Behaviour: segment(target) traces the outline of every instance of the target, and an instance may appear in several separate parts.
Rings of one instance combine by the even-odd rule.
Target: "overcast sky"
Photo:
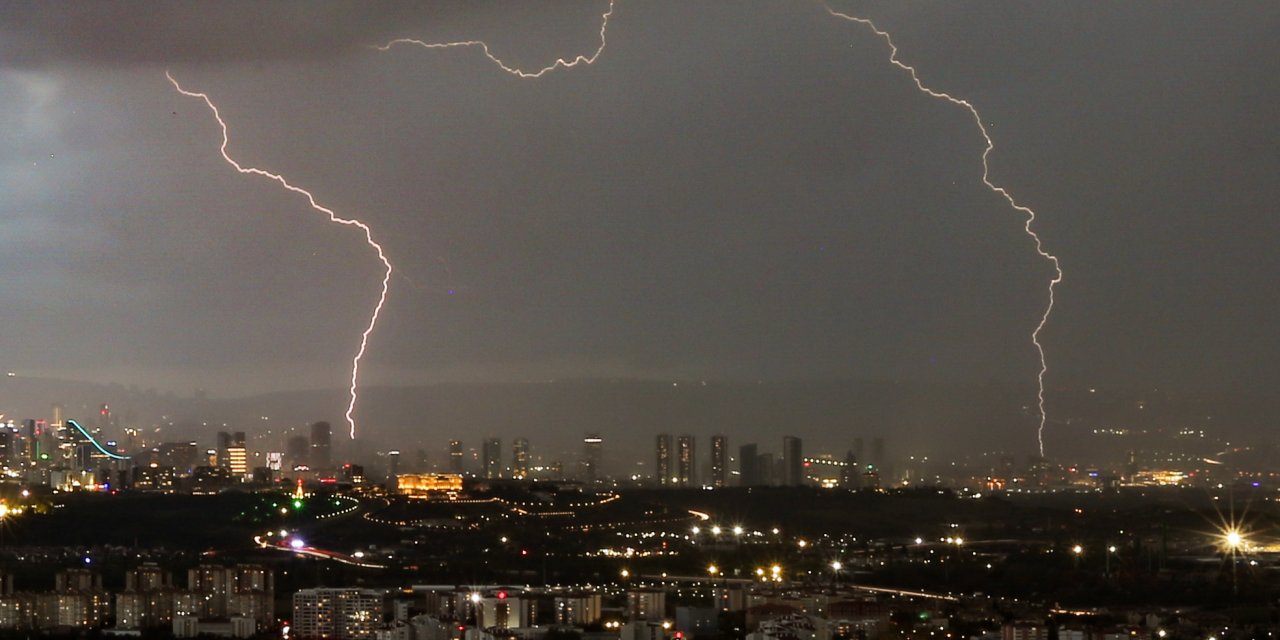
[[[371,384],[612,376],[709,379],[844,378],[1033,384],[1038,361],[1028,336],[1043,310],[1051,271],[1022,230],[1023,217],[980,184],[982,140],[968,112],[920,94],[868,28],[836,19],[814,2],[619,2],[598,62],[528,81],[503,73],[475,50],[371,49],[390,38],[483,39],[510,64],[534,68],[596,49],[604,3],[379,3],[9,2],[0,12],[0,366],[12,372],[219,394],[340,386],[376,295],[381,266],[355,230],[334,225],[268,180],[237,174],[218,156],[219,130],[203,103],[176,94],[163,72],[215,100],[230,126],[230,153],[242,163],[282,173],[339,213],[368,221],[398,271],[364,367]],[[991,177],[1040,214],[1036,228],[1066,272],[1045,334],[1050,386],[1266,388],[1280,383],[1277,294],[1280,175],[1280,3],[1018,3],[983,1],[838,3],[837,8],[877,20],[928,85],[973,101],[995,140]]]

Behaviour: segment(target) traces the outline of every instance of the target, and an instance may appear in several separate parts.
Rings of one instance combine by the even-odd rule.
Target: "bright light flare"
[[[1230,551],[1235,552],[1242,550],[1246,542],[1244,535],[1237,529],[1232,528],[1225,531],[1222,536],[1222,543],[1224,548]]]
[[[976,107],[968,101],[930,88],[923,83],[914,67],[904,63],[898,58],[899,50],[889,33],[879,28],[872,20],[840,12],[824,4],[827,11],[832,16],[864,25],[884,40],[890,50],[889,63],[908,73],[919,91],[933,98],[943,100],[964,108],[971,114],[986,145],[981,157],[983,171],[982,182],[993,192],[1003,197],[1012,208],[1025,216],[1024,231],[1033,241],[1038,255],[1051,264],[1055,275],[1048,283],[1048,301],[1040,320],[1031,334],[1031,340],[1038,354],[1040,366],[1037,376],[1038,388],[1037,392],[1039,419],[1037,434],[1040,457],[1045,455],[1044,434],[1046,420],[1044,379],[1048,369],[1044,349],[1038,338],[1048,321],[1054,307],[1056,285],[1062,281],[1064,275],[1058,258],[1045,250],[1040,237],[1032,228],[1037,216],[1034,210],[1017,202],[1006,188],[994,184],[990,179],[989,157],[994,148],[994,143]]]
[[[291,548],[296,550],[305,547],[305,543],[302,539],[295,537],[290,540],[289,545]]]
[[[229,144],[228,128],[218,109],[206,93],[185,90],[167,69],[164,75],[181,95],[202,99],[212,113],[222,132],[220,152],[224,160],[239,173],[264,177],[276,182],[288,190],[304,196],[313,209],[327,215],[330,222],[359,228],[363,232],[367,244],[374,249],[384,269],[379,297],[366,327],[362,333],[359,348],[352,360],[349,393],[350,397],[345,416],[350,428],[350,438],[355,439],[356,425],[353,415],[357,398],[359,366],[366,351],[369,337],[376,325],[387,298],[392,271],[392,266],[385,254],[382,246],[374,240],[370,227],[359,220],[340,217],[332,210],[319,204],[312,193],[288,182],[283,176],[258,168],[243,166],[229,155],[227,148]]]

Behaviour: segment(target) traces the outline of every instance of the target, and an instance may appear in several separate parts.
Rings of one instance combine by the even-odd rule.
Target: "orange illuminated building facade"
[[[397,476],[397,485],[399,493],[410,497],[429,498],[446,497],[461,492],[463,485],[462,474],[436,474],[403,474]]]

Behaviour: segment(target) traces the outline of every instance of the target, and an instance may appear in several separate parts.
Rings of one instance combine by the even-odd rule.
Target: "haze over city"
[[[438,442],[469,428],[573,443],[589,428],[622,438],[663,429],[805,435],[841,451],[854,433],[897,436],[903,445],[991,438],[1025,453],[1035,449],[1037,356],[1029,337],[1044,310],[1052,271],[1023,231],[1024,217],[981,183],[982,137],[968,112],[920,93],[869,29],[831,16],[820,3],[685,4],[620,2],[610,16],[608,46],[596,62],[528,81],[504,73],[475,49],[372,48],[398,36],[437,41],[484,39],[502,59],[530,69],[597,50],[606,3],[512,7],[499,3],[372,7],[346,4],[11,4],[0,21],[5,298],[3,364],[18,379],[58,379],[227,398],[318,389],[274,410],[292,422],[340,421],[351,358],[376,296],[381,266],[354,230],[326,223],[299,198],[268,181],[234,172],[217,153],[220,133],[205,106],[173,91],[164,71],[216,101],[229,125],[231,154],[244,163],[282,173],[340,214],[366,221],[396,267],[384,313],[362,365],[364,387],[458,386],[587,381],[526,427],[516,415],[463,414],[437,424],[391,392],[369,394],[355,409],[370,438],[407,434]],[[1197,411],[1176,421],[1246,434],[1272,427],[1276,299],[1264,293],[1278,272],[1270,241],[1276,229],[1275,7],[1265,4],[1095,7],[1000,3],[969,6],[874,3],[853,8],[887,30],[927,85],[973,102],[994,141],[991,178],[1039,213],[1034,227],[1066,272],[1045,332],[1048,441],[1069,436],[1089,389],[1136,402],[1164,392],[1189,396]],[[647,408],[662,425],[607,417],[643,405],[644,390],[592,409],[592,379],[648,385],[780,385],[770,425],[741,416],[744,391]],[[10,381],[5,402],[44,413],[60,386]],[[82,400],[134,403],[149,423],[167,409],[124,395]],[[841,385],[870,391],[845,393],[883,409],[812,399],[842,395]],[[186,417],[244,420],[257,411],[201,416]]]

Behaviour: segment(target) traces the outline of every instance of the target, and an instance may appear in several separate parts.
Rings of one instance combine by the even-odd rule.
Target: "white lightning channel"
[[[825,4],[825,8],[832,16],[864,25],[885,41],[890,51],[889,62],[909,74],[919,91],[933,98],[944,100],[968,110],[987,144],[981,156],[983,170],[982,181],[990,190],[1004,197],[1012,208],[1025,215],[1025,232],[1034,241],[1036,252],[1053,266],[1054,274],[1048,285],[1048,302],[1038,323],[1031,335],[1031,339],[1039,356],[1040,368],[1037,375],[1039,423],[1037,434],[1040,457],[1045,456],[1044,433],[1046,420],[1044,380],[1048,367],[1043,346],[1039,340],[1040,334],[1046,325],[1054,307],[1055,286],[1062,281],[1064,275],[1057,257],[1045,250],[1040,237],[1031,227],[1037,216],[1034,210],[1017,202],[1007,190],[991,181],[988,158],[994,148],[994,143],[986,128],[978,111],[970,101],[928,87],[920,79],[914,66],[903,63],[898,57],[899,51],[890,34],[877,26],[872,20],[840,12]]]
[[[258,168],[243,166],[229,155],[227,149],[229,143],[228,128],[219,111],[207,94],[185,90],[167,70],[165,75],[179,93],[186,96],[203,100],[210,110],[221,129],[222,137],[220,152],[224,160],[240,173],[264,177],[276,182],[288,190],[304,196],[313,209],[327,215],[331,222],[359,228],[364,234],[367,244],[374,249],[385,270],[381,283],[380,295],[367,326],[361,334],[360,346],[352,361],[349,393],[350,399],[345,415],[350,428],[350,438],[355,439],[356,424],[353,415],[357,398],[359,366],[366,351],[369,337],[376,325],[387,297],[392,270],[392,266],[385,254],[382,246],[374,240],[370,227],[359,220],[340,217],[332,210],[319,204],[312,193],[288,182],[283,176]]]
[[[490,47],[485,41],[475,40],[430,43],[422,40],[410,38],[398,38],[375,48],[382,51],[387,51],[396,45],[413,45],[429,49],[443,49],[472,47],[480,49],[484,55],[504,72],[522,78],[539,78],[548,73],[559,68],[567,69],[580,65],[592,65],[604,50],[607,44],[606,35],[609,20],[613,12],[615,0],[610,0],[607,10],[601,15],[600,43],[597,49],[590,55],[578,55],[570,60],[558,58],[552,63],[534,71],[526,71],[508,64],[492,53]]]

